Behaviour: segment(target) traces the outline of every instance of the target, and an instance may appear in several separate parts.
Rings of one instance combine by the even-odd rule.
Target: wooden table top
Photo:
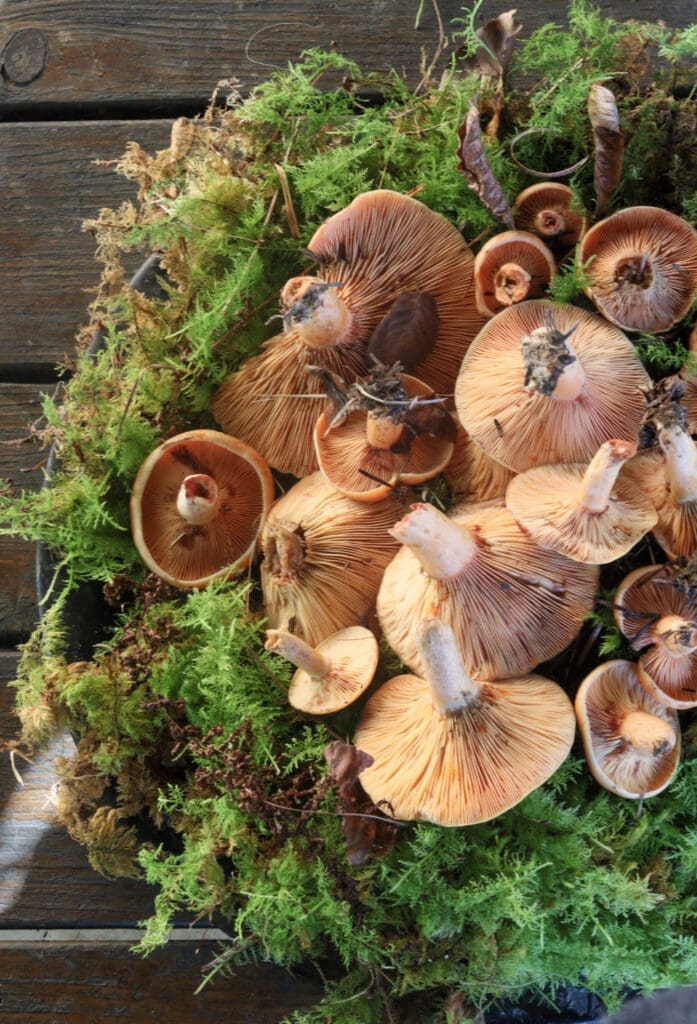
[[[332,0],[139,0],[16,0],[3,6],[0,27],[0,321],[0,474],[29,489],[40,486],[45,455],[28,438],[30,425],[41,416],[41,396],[56,387],[58,363],[68,360],[99,274],[92,238],[81,231],[81,221],[134,195],[134,185],[117,176],[109,165],[132,139],[151,152],[168,145],[173,118],[203,111],[218,80],[235,77],[244,92],[311,46],[337,48],[368,70],[418,68],[421,49],[433,52],[439,31],[435,5],[426,1],[415,29],[419,0]],[[53,747],[31,764],[16,763],[25,787],[18,786],[6,755],[0,759],[0,1021],[74,1024],[114,1017],[121,1021],[190,1020],[194,1011],[200,1023],[271,1024],[297,1009],[310,1008],[322,994],[319,982],[267,967],[247,968],[194,994],[214,947],[216,930],[180,928],[168,947],[144,962],[128,952],[139,921],[150,915],[153,892],[143,881],[108,882],[91,870],[83,850],[53,824],[51,806]],[[0,740],[12,737],[17,729],[11,710],[17,645],[27,637],[37,618],[32,546],[0,537]],[[694,0],[603,0],[597,5],[608,14],[685,25],[694,19]],[[519,11],[524,37],[545,20],[566,21],[565,2],[550,0]],[[462,12],[460,0],[439,0],[439,11],[446,29]],[[486,0],[479,12],[482,20],[500,13],[500,6]]]

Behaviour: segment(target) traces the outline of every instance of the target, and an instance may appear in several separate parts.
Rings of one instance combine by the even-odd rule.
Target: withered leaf
[[[511,9],[488,21],[475,32],[476,36],[482,41],[482,45],[472,54],[465,57],[462,62],[464,67],[478,73],[494,77],[500,77],[510,61],[515,37],[522,28],[522,24],[517,18],[517,9]]]
[[[398,296],[383,319],[376,327],[368,343],[367,354],[387,367],[399,362],[406,373],[411,373],[432,351],[438,335],[439,317],[436,303],[430,293],[407,291]]]
[[[361,771],[372,763],[372,757],[354,746],[337,740],[329,744],[322,752],[330,768],[330,776],[335,787],[342,816],[342,832],[346,841],[348,863],[357,867],[368,862],[372,856],[383,856],[394,844],[399,826],[388,819],[381,816],[379,811],[366,795],[358,778]]]
[[[476,192],[492,213],[510,229],[515,227],[510,207],[503,191],[492,170],[484,150],[477,106],[473,103],[470,107],[464,123],[458,131],[460,142],[458,153],[460,160],[457,169],[463,172],[469,186]]]
[[[612,91],[595,82],[591,87],[588,99],[588,112],[594,134],[595,152],[594,186],[597,199],[596,215],[602,213],[619,182],[621,175],[624,146],[624,134],[621,129],[616,101]]]

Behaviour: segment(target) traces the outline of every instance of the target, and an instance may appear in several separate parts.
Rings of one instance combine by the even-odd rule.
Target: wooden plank
[[[169,1024],[221,1024],[275,1024],[286,1014],[309,1009],[321,998],[321,987],[314,978],[297,976],[267,965],[246,965],[232,977],[218,976],[197,995],[202,969],[216,953],[214,944],[172,944],[143,961],[121,946],[39,944],[25,947],[0,944],[0,1021],[9,1024],[90,1024],[114,1018],[123,1024],[143,1024],[147,1021],[165,1021]]]

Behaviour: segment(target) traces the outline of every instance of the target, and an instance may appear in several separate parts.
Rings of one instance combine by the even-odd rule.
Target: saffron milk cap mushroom
[[[629,799],[640,799],[656,795],[668,786],[677,768],[680,754],[680,732],[677,713],[647,692],[639,682],[636,666],[627,660],[614,660],[600,665],[589,674],[580,685],[575,700],[576,715],[590,771],[600,784],[611,792]]]
[[[474,678],[466,671],[451,629],[439,619],[420,621],[414,634],[423,670],[422,677],[405,674],[387,681],[366,703],[354,737],[354,745],[374,758],[372,764],[360,773],[360,782],[375,804],[397,819],[427,821],[450,827],[471,825],[487,821],[506,811],[547,780],[568,756],[574,738],[575,726],[572,704],[558,685],[534,674],[494,684]]]
[[[185,432],[165,441],[147,457],[136,475],[130,502],[132,535],[140,556],[151,571],[178,588],[200,588],[216,577],[238,573],[248,566],[255,554],[257,539],[274,496],[274,484],[268,465],[256,451],[237,439],[216,431],[202,429]]]
[[[587,229],[587,220],[585,216],[573,209],[573,191],[567,186],[560,183],[550,181],[537,183],[523,190],[516,199],[512,211],[512,215],[517,229],[538,235],[552,252],[559,264],[572,251]]]
[[[505,309],[486,323],[467,352],[455,387],[455,404],[462,425],[488,455],[517,473],[540,464],[589,462],[602,443],[614,437],[637,441],[650,380],[629,340],[617,328],[593,314],[576,307],[539,300],[530,300]]]
[[[481,502],[504,497],[508,484],[515,474],[504,466],[491,458],[471,439],[455,416],[456,434],[452,457],[443,471],[443,475],[457,502]]]
[[[357,699],[369,686],[375,674],[379,656],[378,643],[373,633],[365,627],[352,626],[333,634],[314,648],[300,638],[282,630],[267,630],[265,648],[291,661],[297,668],[290,685],[288,698],[292,707],[310,714],[329,714],[341,711]]]
[[[489,318],[502,309],[525,300],[542,297],[557,269],[553,254],[537,236],[528,232],[509,230],[495,235],[484,244],[475,257],[474,273],[476,302],[479,312]]]

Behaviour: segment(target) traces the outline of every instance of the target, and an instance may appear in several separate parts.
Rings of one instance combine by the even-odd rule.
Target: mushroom
[[[589,674],[580,685],[575,701],[576,715],[591,773],[602,786],[611,792],[629,799],[639,799],[656,795],[667,787],[677,768],[680,752],[680,734],[677,713],[647,692],[638,681],[636,665],[626,660],[615,660],[600,665]]]
[[[584,215],[572,209],[574,193],[568,186],[554,182],[540,182],[525,189],[520,193],[515,201],[512,211],[514,222],[518,229],[538,235],[560,263],[568,256],[587,229],[587,220]]]
[[[497,234],[484,244],[475,258],[474,272],[476,304],[479,311],[484,317],[490,317],[502,309],[527,299],[539,298],[543,295],[556,270],[554,256],[544,243],[535,235],[524,231],[511,230]]]
[[[404,545],[386,568],[377,599],[378,617],[388,643],[418,675],[425,671],[414,640],[417,623],[425,616],[438,616],[454,630],[467,671],[480,679],[499,679],[524,673],[568,646],[593,606],[599,572],[598,568],[575,562],[554,551],[541,548],[530,539],[500,502],[460,506],[449,518],[428,503],[413,504],[410,512],[389,532]]]
[[[275,469],[300,477],[317,468],[312,435],[318,415],[317,398],[323,393],[320,379],[307,375],[306,364],[316,365],[350,382],[370,372],[367,347],[372,334],[401,294],[412,290],[430,296],[436,304],[437,336],[431,352],[419,365],[419,377],[439,393],[450,393],[465,349],[482,321],[474,304],[472,284],[473,256],[459,232],[446,219],[412,198],[385,189],[361,194],[348,207],[331,217],[314,235],[308,246],[320,265],[318,276],[293,278],[282,291],[285,332],[267,341],[260,353],[247,360],[238,371],[226,379],[215,394],[211,411],[225,430],[252,443]]]
[[[379,656],[378,642],[370,629],[359,626],[352,626],[333,634],[314,648],[300,638],[282,630],[267,630],[265,648],[291,661],[297,668],[290,685],[288,696],[291,706],[305,713],[323,715],[341,711],[357,699],[369,686],[375,674]]]
[[[577,561],[598,564],[608,563],[627,553],[657,522],[657,513],[651,500],[633,480],[617,476],[626,461],[636,453],[636,444],[611,438],[603,444],[589,464],[563,464],[537,467],[520,474],[512,479],[506,492],[506,504],[517,521],[539,545],[556,550]]]
[[[250,564],[255,552],[257,539],[274,496],[274,484],[268,465],[256,451],[237,439],[213,430],[200,429],[182,433],[165,441],[149,455],[140,468],[134,482],[130,505],[132,535],[140,556],[151,571],[177,588],[202,588],[213,578],[239,573]]]
[[[531,300],[503,310],[485,325],[466,354],[455,388],[455,403],[462,425],[487,454],[516,473],[549,463],[588,463],[602,443],[614,437],[637,441],[650,380],[629,340],[619,330],[593,314],[576,307],[539,300]]]
[[[398,549],[398,542],[387,532],[401,514],[403,506],[394,494],[377,504],[359,503],[341,495],[319,471],[297,483],[271,507],[261,538],[262,553],[261,577],[266,615],[270,628],[283,629],[300,636],[315,647],[329,635],[351,625],[359,624],[372,611],[384,569]]]
[[[433,478],[446,466],[453,452],[455,431],[453,419],[429,387],[416,378],[378,365],[367,379],[355,383],[346,394],[344,402],[335,414],[333,406],[321,415],[315,427],[314,442],[320,469],[337,489],[355,500],[369,502],[382,500],[396,484],[415,485]]]
[[[397,819],[423,820],[450,827],[483,823],[509,809],[547,780],[568,756],[574,737],[575,725],[572,704],[558,685],[538,675],[528,675],[494,684],[474,678],[466,671],[451,629],[437,618],[418,623],[415,638],[423,668],[422,676],[401,675],[386,682],[367,702],[355,733],[354,745],[374,759],[360,774],[360,782],[375,804]]]
[[[687,313],[697,292],[697,231],[678,216],[664,209],[648,206],[624,208],[596,224],[584,235],[579,248],[579,261],[584,266],[588,281],[586,294],[609,321],[626,330],[658,333],[666,331]]]
[[[639,680],[655,699],[673,708],[683,709],[697,706],[697,604],[681,586],[680,575],[667,566],[661,567],[650,565],[635,570],[625,577],[616,592],[614,600],[614,615],[619,628],[635,649],[643,651],[638,662]]]
[[[456,435],[452,457],[443,471],[443,475],[457,502],[481,502],[504,497],[508,484],[515,474],[504,466],[492,459],[477,445],[473,442],[456,417],[454,417],[456,424]]]

